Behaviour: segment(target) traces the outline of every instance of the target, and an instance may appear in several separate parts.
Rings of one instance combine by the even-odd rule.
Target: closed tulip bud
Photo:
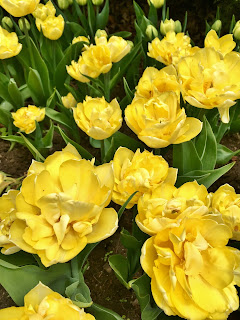
[[[134,43],[132,41],[128,40],[127,41],[127,42],[132,50],[133,46],[134,48]]]
[[[175,24],[174,20],[170,19],[171,20],[165,19],[164,23],[162,20],[160,26],[160,31],[162,35],[166,35],[167,33],[167,32],[171,31],[175,31]]]
[[[240,20],[238,21],[237,21],[233,30],[233,34],[235,30],[240,27]]]
[[[235,27],[233,33],[234,37],[236,40],[240,40],[240,27],[236,28],[235,30]]]
[[[87,4],[87,0],[76,0],[79,5],[82,6],[86,5]]]
[[[175,22],[175,31],[176,33],[180,33],[182,30],[182,26],[180,21],[178,20],[176,21]]]
[[[58,1],[58,5],[61,10],[64,10],[68,8],[70,3],[69,2],[68,0],[58,0],[57,3]]]
[[[21,31],[24,31],[24,22],[25,20],[25,23],[27,30],[30,30],[31,27],[29,21],[25,18],[22,18],[18,20],[18,24]],[[24,21],[22,20],[24,19]]]
[[[107,38],[107,32],[104,30],[98,29],[95,34],[95,38],[99,38],[103,37]]]
[[[216,20],[213,24],[211,28],[212,29],[216,31],[217,32],[221,29],[222,25],[222,24],[221,20]]]
[[[146,34],[150,41],[151,40],[152,40],[158,36],[158,32],[156,28],[152,25],[148,25],[146,29]]]
[[[13,28],[13,24],[11,19],[9,17],[5,16],[4,18],[3,16],[2,22],[2,26],[6,29],[11,29]]]
[[[93,5],[99,6],[103,4],[104,0],[92,0]]]
[[[161,8],[164,4],[165,0],[148,0],[148,2],[149,6],[151,2],[155,8]]]

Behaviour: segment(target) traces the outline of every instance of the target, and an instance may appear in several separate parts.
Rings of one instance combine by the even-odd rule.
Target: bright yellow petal
[[[39,284],[35,286],[32,290],[27,293],[24,298],[24,302],[25,306],[29,307],[30,305],[37,308],[43,299],[50,294],[54,292],[48,287],[43,284],[44,283],[39,282]]]

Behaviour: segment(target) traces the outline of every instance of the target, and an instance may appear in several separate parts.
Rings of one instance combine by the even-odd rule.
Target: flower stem
[[[106,73],[104,75],[104,88],[105,98],[107,102],[110,102],[110,72]]]

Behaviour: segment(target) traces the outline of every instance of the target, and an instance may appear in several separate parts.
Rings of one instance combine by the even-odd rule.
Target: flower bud
[[[64,10],[68,8],[70,3],[69,2],[68,0],[58,0],[57,3],[58,1],[58,5],[61,10]]]
[[[25,18],[22,18],[18,20],[18,24],[21,31],[24,31],[24,22],[25,20],[25,23],[27,30],[30,30],[31,27],[29,21]],[[24,19],[24,21],[22,20]]]
[[[99,6],[103,4],[104,0],[92,0],[93,5]]]
[[[103,37],[107,38],[107,36],[108,36],[106,31],[104,30],[98,29],[95,34],[95,38],[99,38]]]
[[[146,34],[150,41],[151,40],[152,40],[158,36],[158,32],[156,28],[152,25],[148,25],[146,29]]]
[[[3,28],[7,29],[11,29],[13,28],[13,24],[11,19],[9,18],[11,17],[4,16],[2,20],[2,24]]]
[[[162,35],[166,35],[167,32],[171,31],[175,31],[175,24],[174,20],[170,19],[171,20],[165,19],[164,23],[162,20],[160,26],[160,31]]]
[[[132,41],[128,40],[127,41],[127,42],[130,46],[131,50],[134,46],[134,43]]]
[[[234,28],[233,33],[234,37],[236,40],[240,40],[240,27],[235,28],[237,29]]]
[[[182,26],[180,21],[178,20],[176,20],[175,23],[175,31],[176,33],[180,33],[182,30]]]
[[[213,24],[211,28],[212,29],[216,31],[217,32],[221,29],[222,25],[222,24],[221,20],[216,20]]]
[[[86,5],[87,4],[87,0],[76,0],[79,5],[82,6]]]
[[[148,0],[148,2],[149,6],[151,2],[155,8],[161,8],[164,4],[165,0]]]

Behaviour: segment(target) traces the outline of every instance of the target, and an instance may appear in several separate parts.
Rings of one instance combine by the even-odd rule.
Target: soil
[[[97,247],[90,255],[88,260],[89,266],[85,274],[85,280],[90,289],[93,301],[114,311],[124,318],[132,320],[140,320],[140,308],[137,300],[132,290],[127,290],[118,280],[115,276],[107,261],[107,257],[111,254],[120,253],[125,255],[125,250],[120,242],[119,233],[123,227],[129,230],[132,220],[132,212],[127,210],[120,221],[118,231],[111,237],[100,243]],[[176,20],[178,19],[183,22],[186,9],[188,12],[188,30],[196,45],[202,45],[205,28],[205,19],[212,23],[215,16],[217,4],[221,6],[224,1],[191,0],[182,0],[176,1],[172,0],[168,0],[168,5],[170,8],[170,17]],[[32,160],[32,156],[28,150],[21,146],[17,145],[9,152],[10,143],[0,139],[0,170],[16,178],[20,177],[25,175]],[[134,22],[135,16],[131,0],[110,0],[110,17],[108,27],[109,34],[119,31],[131,31],[134,35]],[[215,191],[219,186],[225,183],[231,184],[235,189],[237,193],[240,193],[240,157],[234,157],[235,165],[229,172],[212,186],[211,191]],[[240,148],[240,135],[236,134],[224,137],[222,143],[234,151]],[[0,287],[0,309],[14,305],[14,304],[4,288]],[[82,139],[83,146],[89,150],[95,157],[99,158],[99,150],[89,147],[88,139],[83,134]],[[57,134],[54,138],[54,145],[50,153],[62,149],[65,145]],[[148,7],[147,0],[137,1],[146,13]],[[233,12],[229,11],[224,17],[228,24]],[[235,312],[230,315],[229,319],[239,319],[239,314]]]

